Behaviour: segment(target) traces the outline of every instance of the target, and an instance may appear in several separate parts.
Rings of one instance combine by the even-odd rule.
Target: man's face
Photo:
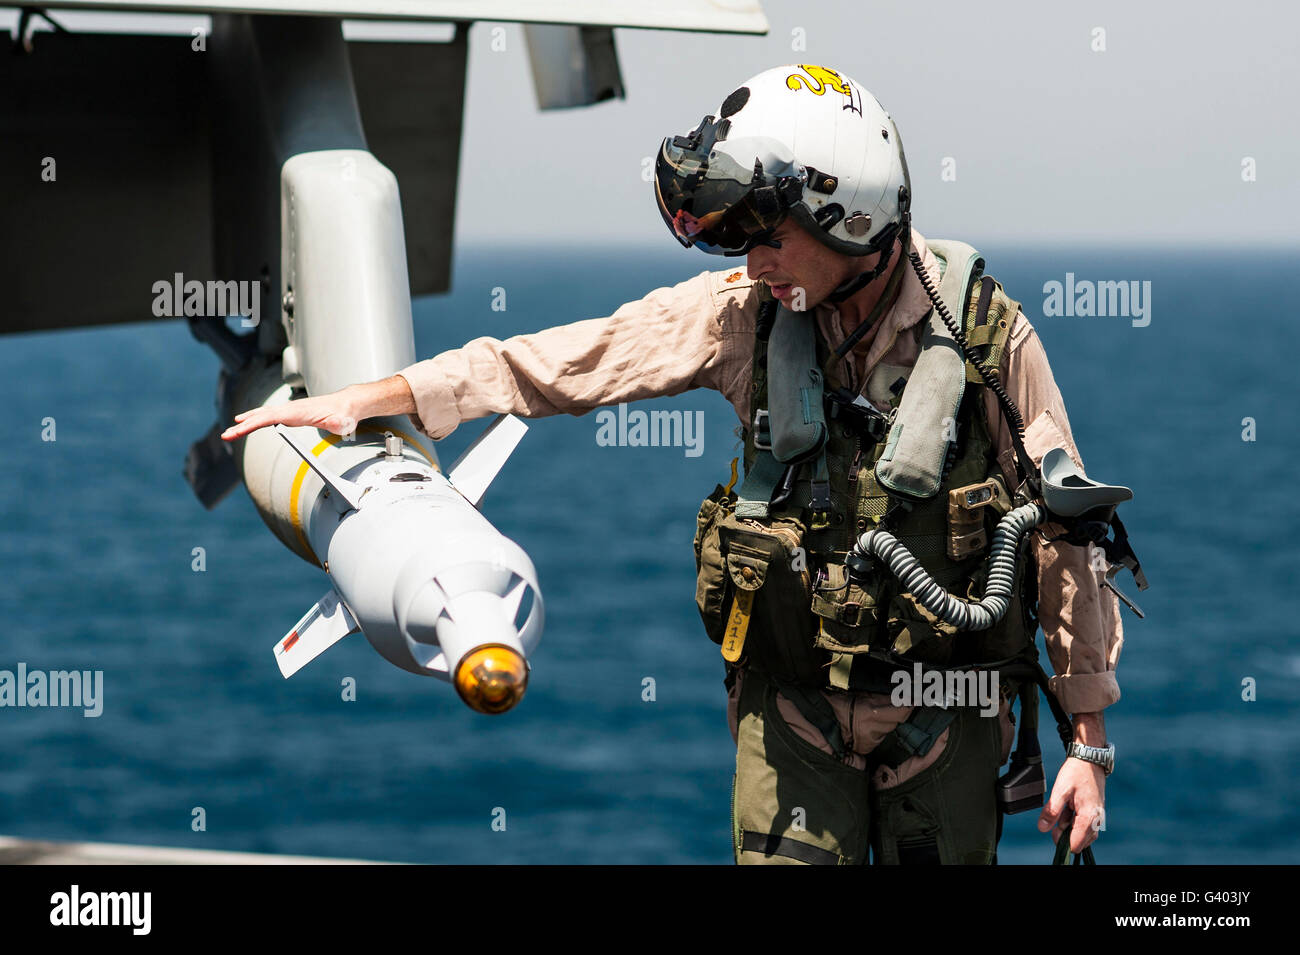
[[[830,292],[855,275],[873,266],[880,255],[857,257],[840,254],[826,247],[795,221],[787,218],[772,236],[782,244],[779,249],[764,245],[755,246],[747,255],[747,271],[750,279],[768,284],[774,296],[792,309],[801,303],[803,310],[810,310],[822,302]],[[798,289],[803,289],[802,303],[796,298]]]

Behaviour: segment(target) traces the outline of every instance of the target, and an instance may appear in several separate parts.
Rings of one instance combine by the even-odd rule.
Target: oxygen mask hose
[[[866,531],[855,543],[848,560],[850,576],[860,581],[870,574],[872,559],[884,564],[906,590],[933,615],[962,631],[979,631],[993,627],[1006,613],[1011,601],[1021,544],[1030,531],[1048,521],[1058,519],[1050,515],[1044,499],[1041,473],[1023,446],[1024,422],[1019,410],[1007,394],[995,372],[989,370],[967,340],[927,274],[920,255],[912,249],[907,258],[939,315],[969,364],[973,365],[990,391],[996,396],[1009,429],[1024,483],[1018,498],[1022,503],[1003,516],[994,531],[988,559],[985,592],[980,601],[968,601],[950,593],[929,574],[903,542],[882,526]],[[1102,502],[1112,504],[1131,496],[1127,489],[1095,485],[1091,493],[1105,492]]]
[[[977,602],[969,602],[953,595],[933,579],[907,547],[887,530],[878,528],[865,532],[855,544],[854,555],[860,559],[875,558],[884,563],[907,591],[935,616],[963,631],[988,629],[1000,620],[1009,607],[1016,574],[1019,547],[1025,535],[1048,519],[1048,512],[1041,504],[1031,503],[1014,508],[1001,519],[994,532],[988,562],[987,582],[983,598]]]

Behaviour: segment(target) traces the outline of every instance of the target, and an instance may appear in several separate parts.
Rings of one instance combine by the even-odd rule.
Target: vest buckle
[[[862,605],[857,602],[846,602],[839,607],[836,615],[838,623],[844,626],[851,627],[857,627],[861,623],[862,617]]]
[[[753,445],[757,450],[772,451],[770,417],[768,409],[757,409],[754,416],[753,427]]]

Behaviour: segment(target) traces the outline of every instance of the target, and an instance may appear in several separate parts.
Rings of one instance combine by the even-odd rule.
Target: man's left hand
[[[1057,775],[1049,801],[1040,815],[1038,829],[1043,832],[1051,831],[1054,843],[1068,830],[1071,852],[1078,853],[1095,841],[1103,824],[1105,773],[1101,766],[1073,757],[1066,759]]]

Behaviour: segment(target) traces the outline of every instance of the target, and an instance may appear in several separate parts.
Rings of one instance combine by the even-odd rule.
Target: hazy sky
[[[817,63],[844,71],[875,94],[898,124],[912,172],[915,222],[924,234],[972,241],[1114,239],[1130,244],[1147,239],[1192,243],[1300,242],[1300,9],[1285,2],[1095,2],[1069,6],[1032,0],[976,4],[951,0],[921,3],[844,0],[762,0],[772,29],[765,38],[618,30],[615,35],[628,98],[579,110],[537,111],[520,27],[509,25],[506,52],[491,51],[490,23],[473,26],[457,227],[461,240],[507,240],[538,235],[671,243],[640,170],[665,135],[686,132],[747,77],[783,62]],[[943,157],[956,159],[956,181],[941,181]],[[1242,182],[1243,158],[1255,159],[1257,181]],[[793,29],[803,28],[807,50],[791,51]],[[1105,28],[1105,52],[1091,50],[1095,27]]]
[[[842,70],[873,92],[894,117],[909,156],[916,226],[925,234],[983,242],[1081,241],[1300,244],[1300,8],[1281,0],[1151,2],[1104,0],[1068,6],[1033,0],[893,2],[854,0],[761,0],[772,30],[762,37],[619,29],[615,36],[628,98],[579,110],[538,111],[521,26],[505,24],[506,50],[493,52],[490,21],[473,26],[456,232],[459,242],[519,243],[526,240],[673,243],[655,209],[643,165],[665,135],[686,132],[747,77],[781,63],[815,63]],[[945,156],[955,160],[956,181],[940,178]],[[55,14],[70,25],[94,20],[94,15]],[[1243,182],[1243,160],[1254,159],[1256,181]],[[1105,51],[1094,51],[1096,27],[1104,29]],[[0,11],[0,28],[16,19],[13,11]],[[798,29],[806,46],[791,49]]]

